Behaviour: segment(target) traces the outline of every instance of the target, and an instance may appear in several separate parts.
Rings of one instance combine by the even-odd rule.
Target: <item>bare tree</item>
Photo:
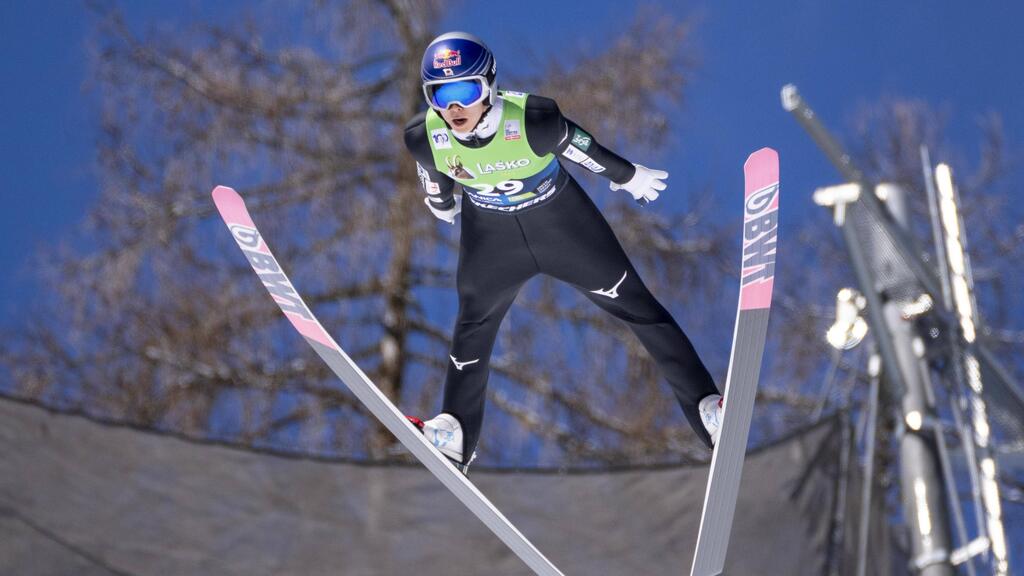
[[[289,3],[271,4],[274,11],[291,17],[255,20],[228,28],[195,25],[183,31],[133,30],[113,8],[97,8],[95,71],[102,102],[101,195],[75,245],[47,253],[46,320],[18,334],[2,357],[19,394],[145,425],[300,449],[378,458],[391,457],[390,438],[291,333],[215,219],[208,191],[219,182],[239,188],[289,274],[318,316],[388,396],[410,412],[429,412],[439,399],[454,301],[455,234],[424,211],[411,162],[401,143],[404,122],[423,106],[417,71],[422,49],[436,32],[437,3],[394,0],[342,0],[301,8]],[[488,425],[519,431],[484,447],[495,462],[512,462],[541,447],[535,462],[588,462],[703,457],[650,361],[625,329],[564,287],[539,280],[526,288],[533,296],[516,307],[501,333],[491,386],[493,407]],[[598,137],[629,149],[657,147],[671,120],[664,102],[679,101],[691,62],[686,56],[687,25],[647,11],[601,52],[554,65],[528,88],[560,99],[564,113],[591,127]],[[698,211],[685,217],[627,210],[614,202],[608,209],[614,225],[653,288],[670,308],[685,309],[713,303],[721,277],[716,256],[729,245],[720,229]]]

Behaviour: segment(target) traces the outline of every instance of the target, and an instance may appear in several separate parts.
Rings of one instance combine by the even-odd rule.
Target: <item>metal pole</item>
[[[906,387],[903,391],[902,402],[904,431],[900,439],[900,467],[901,487],[907,523],[912,527],[912,563],[922,576],[953,576],[954,570],[950,562],[952,543],[949,527],[949,513],[946,506],[944,482],[939,470],[936,448],[925,424],[936,420],[933,406],[928,400],[928,393],[919,362],[923,348],[911,323],[905,319],[898,303],[890,301],[884,304],[885,315],[897,352]],[[906,228],[908,221],[905,193],[900,186],[890,186],[886,195],[886,205],[896,222]]]
[[[862,487],[862,492],[858,558],[858,576],[866,576],[867,570],[868,545],[872,502],[872,491],[874,483],[874,471],[876,435],[879,397],[881,360],[877,354],[872,353],[869,360],[870,388],[868,402],[867,426],[865,444],[864,483]]]
[[[812,109],[804,102],[795,85],[789,84],[782,88],[781,96],[784,109],[790,112],[805,129],[847,180],[852,182],[863,183],[864,179],[863,173],[853,165],[852,159],[817,119]]]
[[[939,460],[947,492],[946,496],[949,504],[952,509],[954,521],[960,546],[967,547],[970,543],[957,491],[955,478],[953,473],[945,437],[945,430],[943,425],[940,421],[936,421],[933,430],[937,444]],[[973,557],[968,556],[966,562],[969,576],[976,576]],[[973,467],[973,461],[967,464]],[[927,370],[926,365],[921,368]],[[932,385],[927,382],[928,387]]]
[[[936,251],[936,261],[939,267],[941,285],[944,309],[951,312],[953,307],[946,252],[945,242],[938,205],[938,195],[935,186],[929,152],[925,145],[921,145],[920,152],[923,169],[923,174],[932,227],[933,239]],[[949,319],[954,320],[951,313]],[[956,334],[955,330],[952,334]]]
[[[941,284],[944,309],[951,312],[953,308],[952,291],[950,284],[946,248],[932,166],[928,146],[920,145],[920,152],[926,193]],[[982,512],[982,504],[973,437],[964,427],[960,406],[964,386],[962,380],[958,384],[947,386],[957,433],[963,446],[968,468],[976,522],[979,534],[984,536],[985,530]],[[948,491],[949,504],[953,509],[960,546],[966,547],[970,541],[968,537],[946,445],[944,431],[936,430],[940,459]],[[948,332],[947,340],[954,363],[953,377],[959,380],[963,372],[960,357],[958,331],[954,316],[949,314],[946,324]],[[976,575],[973,557],[968,556],[967,563],[969,576]]]
[[[828,552],[826,560],[827,572],[828,576],[840,576],[843,567],[842,554],[844,548],[843,543],[846,536],[846,515],[849,504],[848,499],[848,489],[850,462],[854,453],[856,441],[851,430],[848,412],[841,412],[839,424],[841,428],[841,453],[838,464],[839,468],[836,497],[833,503],[832,526],[830,533]]]
[[[972,495],[975,523],[980,537],[987,537],[986,523],[984,517],[984,505],[982,501],[980,475],[973,434],[965,419],[963,403],[964,399],[960,382],[954,381],[960,379],[962,375],[962,364],[959,359],[959,351],[954,349],[955,361],[957,366],[955,374],[950,375],[948,383],[950,391],[950,405],[958,435],[965,455]]]
[[[947,225],[945,230],[953,291],[953,298],[965,343],[963,362],[964,376],[970,390],[970,402],[973,432],[977,451],[982,500],[985,506],[987,529],[994,573],[1001,576],[1009,573],[1009,567],[999,492],[999,485],[996,462],[992,453],[990,429],[981,375],[981,366],[977,356],[977,329],[979,322],[976,303],[973,293],[974,284],[969,257],[967,253],[963,222],[958,210],[959,198],[948,165],[941,164],[936,167],[936,179],[940,200],[940,207]]]

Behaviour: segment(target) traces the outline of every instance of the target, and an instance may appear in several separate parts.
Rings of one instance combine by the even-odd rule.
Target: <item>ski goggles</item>
[[[436,110],[447,110],[452,104],[457,104],[463,107],[469,107],[479,103],[489,96],[490,90],[484,77],[480,76],[475,76],[456,80],[442,80],[425,83],[423,87],[424,95],[429,105]]]

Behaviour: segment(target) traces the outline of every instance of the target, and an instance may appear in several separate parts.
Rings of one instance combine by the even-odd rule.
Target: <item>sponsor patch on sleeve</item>
[[[570,144],[563,152],[563,156],[576,163],[581,163],[585,160],[589,159],[589,157],[579,149],[574,146]]]
[[[574,162],[585,167],[595,173],[602,173],[606,168],[591,158],[578,148],[570,144],[563,152],[562,155]]]
[[[578,127],[575,127],[572,139],[572,143],[584,152],[588,151],[593,139],[590,135]]]
[[[595,173],[600,173],[604,171],[605,167],[588,157],[580,164]]]
[[[422,189],[429,195],[436,195],[440,194],[440,189],[439,185],[431,180],[429,173],[418,161],[416,164],[418,175]]]

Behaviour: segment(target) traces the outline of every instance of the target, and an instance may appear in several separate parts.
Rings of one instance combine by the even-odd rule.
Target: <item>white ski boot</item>
[[[434,446],[456,466],[465,475],[468,471],[469,465],[476,456],[475,452],[466,464],[462,464],[463,458],[463,433],[459,421],[451,414],[443,413],[430,420],[424,421],[414,417],[407,417],[424,435],[430,443]]]
[[[721,430],[723,410],[722,406],[723,402],[722,396],[718,394],[712,394],[704,398],[700,401],[698,406],[701,419],[703,424],[710,436],[713,445],[717,446]]]

